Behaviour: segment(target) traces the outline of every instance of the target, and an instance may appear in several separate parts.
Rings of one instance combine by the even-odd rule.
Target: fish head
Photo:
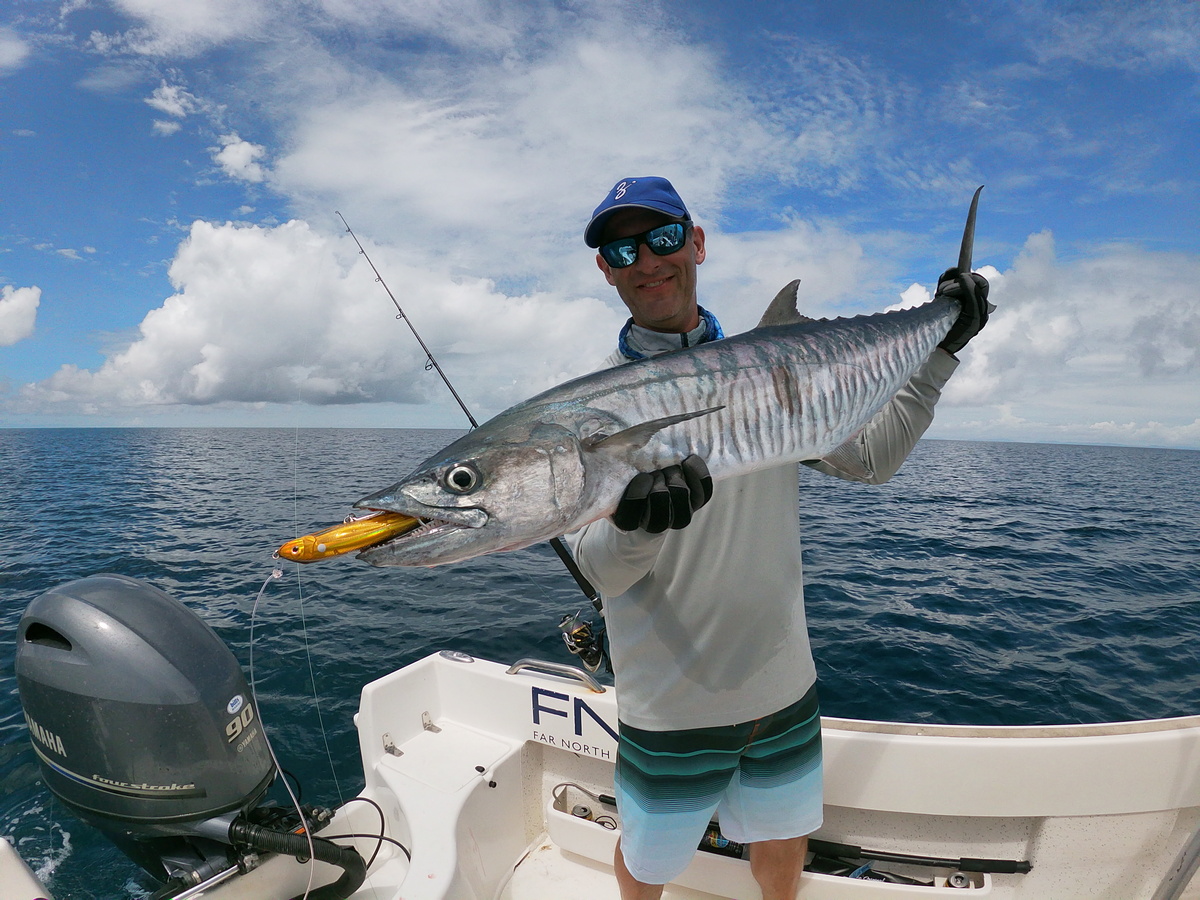
[[[574,431],[553,423],[539,422],[491,429],[488,423],[449,445],[401,481],[356,503],[359,508],[399,512],[425,520],[420,528],[361,551],[358,558],[377,566],[434,566],[468,559],[482,554],[521,548],[560,535],[573,527],[584,493],[584,468],[579,441]]]

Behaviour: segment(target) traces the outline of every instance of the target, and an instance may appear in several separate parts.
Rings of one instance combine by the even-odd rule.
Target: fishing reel
[[[595,673],[607,658],[604,647],[604,628],[594,629],[591,622],[581,618],[581,610],[573,614],[565,614],[560,621],[559,628],[568,651],[580,659],[587,671]],[[608,669],[611,673],[611,662]]]

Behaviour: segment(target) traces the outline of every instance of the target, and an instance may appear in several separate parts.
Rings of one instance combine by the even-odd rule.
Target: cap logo
[[[632,181],[628,182],[622,181],[617,187],[614,193],[613,199],[617,200],[621,199],[632,184],[636,183],[636,181]]]

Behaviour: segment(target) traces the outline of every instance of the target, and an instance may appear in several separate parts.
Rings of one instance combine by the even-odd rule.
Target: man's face
[[[637,325],[659,332],[684,333],[696,327],[699,323],[696,283],[696,267],[705,257],[703,229],[693,225],[682,249],[665,256],[655,255],[646,244],[639,245],[636,263],[623,268],[613,268],[598,253],[596,262],[609,283],[614,285]],[[603,242],[637,235],[674,220],[651,210],[632,208],[615,213],[604,228]]]

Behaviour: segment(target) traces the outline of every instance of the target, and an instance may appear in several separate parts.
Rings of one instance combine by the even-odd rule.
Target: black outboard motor
[[[34,599],[19,624],[16,669],[20,698],[43,776],[51,791],[83,820],[95,826],[150,875],[166,885],[155,898],[242,871],[254,864],[257,851],[314,857],[344,869],[340,880],[308,893],[309,900],[340,900],[352,894],[365,878],[365,863],[354,849],[295,832],[295,822],[280,832],[254,822],[270,820],[272,811],[255,808],[277,775],[249,688],[235,658],[211,628],[185,606],[149,584],[119,575],[97,575],[65,584]],[[328,817],[328,810],[306,815],[308,830]]]
[[[234,817],[256,805],[276,775],[249,688],[234,657],[211,628],[187,608],[150,584],[119,575],[96,575],[54,588],[31,602],[19,625],[16,670],[20,697],[43,776],[51,791],[82,819],[96,826],[153,877],[163,881],[181,867],[211,869],[228,863],[220,843]],[[224,827],[209,821],[221,817]]]
[[[62,585],[33,600],[19,624],[16,669],[20,698],[43,776],[53,793],[81,818],[99,829],[152,877],[167,884],[153,898],[167,898],[198,884],[212,884],[255,865],[258,851],[314,858],[343,868],[342,877],[307,894],[309,900],[345,900],[364,881],[366,865],[355,849],[297,832],[300,816],[285,827],[258,824],[281,821],[277,810],[256,807],[277,775],[249,688],[233,655],[211,628],[185,606],[149,584],[119,575],[97,575]],[[311,831],[332,814],[327,810],[308,810],[300,830]]]

